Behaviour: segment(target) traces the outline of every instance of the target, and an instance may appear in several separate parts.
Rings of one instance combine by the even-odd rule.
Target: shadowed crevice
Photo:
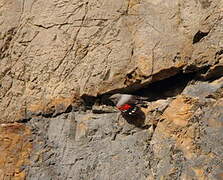
[[[191,80],[195,79],[196,75],[196,73],[189,73],[185,74],[181,72],[179,73],[166,79],[154,82],[155,83],[146,84],[142,84],[137,88],[133,87],[133,89],[131,89],[131,87],[120,89],[115,90],[111,92],[100,95],[95,99],[99,99],[100,103],[100,104],[111,105],[113,104],[107,99],[112,95],[117,93],[126,94],[130,94],[139,96],[146,97],[151,101],[172,97],[176,96],[182,92],[187,85]],[[91,104],[93,104],[92,101]]]
[[[193,44],[200,42],[201,40],[209,34],[209,32],[204,32],[198,31],[194,36],[193,40]]]

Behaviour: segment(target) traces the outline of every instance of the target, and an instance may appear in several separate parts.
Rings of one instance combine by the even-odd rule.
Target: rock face
[[[222,153],[223,149],[222,133],[223,113],[223,42],[223,0],[217,0],[164,0],[145,1],[141,0],[77,0],[73,1],[59,0],[46,1],[42,0],[21,1],[17,0],[0,0],[0,142],[0,179],[72,179],[76,180],[87,179],[103,180],[110,179],[138,179],[142,180],[157,179],[223,179]],[[145,117],[139,125],[122,117],[115,109],[102,101],[103,97],[117,92],[122,93],[131,93],[148,96],[151,100],[146,108],[141,109]]]
[[[17,123],[12,123],[14,124],[1,124],[0,129],[0,146],[1,150],[0,165],[0,179],[16,179],[21,180],[25,179],[26,175],[24,170],[25,168],[25,164],[27,164],[32,149],[32,145],[31,141],[32,139],[30,130],[26,125]]]

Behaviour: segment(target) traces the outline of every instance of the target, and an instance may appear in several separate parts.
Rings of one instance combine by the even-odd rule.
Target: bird
[[[117,108],[118,109],[123,113],[129,115],[133,115],[138,114],[136,113],[141,110],[139,109],[142,107],[147,107],[147,103],[149,99],[146,97],[137,96],[129,94],[123,94],[117,93],[119,94],[114,94],[109,97],[109,98]]]

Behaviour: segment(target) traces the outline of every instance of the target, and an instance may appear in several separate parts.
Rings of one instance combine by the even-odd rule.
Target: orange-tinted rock
[[[0,168],[1,176],[0,174],[1,179],[23,180],[25,180],[25,176],[24,167],[29,164],[29,160],[28,159],[30,155],[30,153],[32,149],[32,145],[30,141],[31,136],[31,132],[29,128],[26,126],[22,124],[16,123],[12,123],[14,124],[1,124],[0,127]]]
[[[46,100],[42,102],[36,103],[29,105],[24,113],[26,113],[24,117],[29,118],[33,116],[43,115],[44,116],[54,116],[71,110],[72,106],[76,107],[80,107],[82,105],[80,100],[79,96],[75,96],[73,97],[65,98],[63,97]]]
[[[175,141],[175,148],[179,148],[184,154],[185,157],[189,160],[193,159],[197,154],[199,151],[199,147],[194,144],[194,136],[195,138],[197,132],[196,127],[196,126],[190,123],[191,119],[193,116],[196,109],[196,103],[197,101],[198,100],[181,95],[176,97],[176,99],[172,101],[169,105],[169,106],[164,112],[163,116],[164,120],[157,125],[156,132],[160,138],[163,139],[167,138]],[[162,144],[157,144],[159,145],[154,145],[162,149]],[[198,177],[202,176],[198,173],[201,171],[196,171],[197,177]]]
[[[188,98],[183,96],[179,96],[174,100],[172,102],[169,106],[165,111],[163,115],[165,119],[166,119],[171,122],[172,120],[173,124],[180,126],[178,127],[185,127],[190,119],[192,115],[191,108],[192,110],[192,104],[193,106],[191,99]]]
[[[223,71],[222,54],[222,42],[223,36],[222,29],[223,5],[222,0],[182,0],[178,1],[168,0],[164,1],[158,0],[149,1],[133,0],[78,0],[74,1],[62,0],[47,1],[43,0],[34,1],[2,0],[0,4],[0,148],[0,179],[24,179],[26,175],[23,169],[26,163],[32,147],[29,141],[31,134],[26,126],[31,126],[34,131],[35,150],[33,163],[28,169],[28,177],[40,179],[108,179],[202,179],[215,177],[221,180],[223,171],[222,120],[222,80],[215,82],[192,82],[187,84],[183,94],[174,98],[184,87],[163,92],[171,99],[168,103],[164,100],[153,102],[141,112],[145,114],[145,121],[142,126],[135,126],[111,111],[104,111],[99,108],[94,111],[78,112],[70,112],[72,106],[80,106],[78,97],[84,95],[89,96],[96,96],[104,93],[125,92],[132,92],[149,84],[177,75],[190,73],[195,81],[198,77],[204,80],[212,80],[221,76]],[[167,83],[161,85],[159,89],[167,89],[172,86]],[[152,99],[160,99],[163,94],[156,95],[151,93]],[[27,124],[1,124],[14,122],[19,121]]]

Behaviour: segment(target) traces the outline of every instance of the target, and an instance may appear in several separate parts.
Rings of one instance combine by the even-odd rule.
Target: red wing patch
[[[121,111],[125,111],[130,109],[133,108],[132,106],[128,104],[124,104],[124,105],[118,107],[119,110]]]

